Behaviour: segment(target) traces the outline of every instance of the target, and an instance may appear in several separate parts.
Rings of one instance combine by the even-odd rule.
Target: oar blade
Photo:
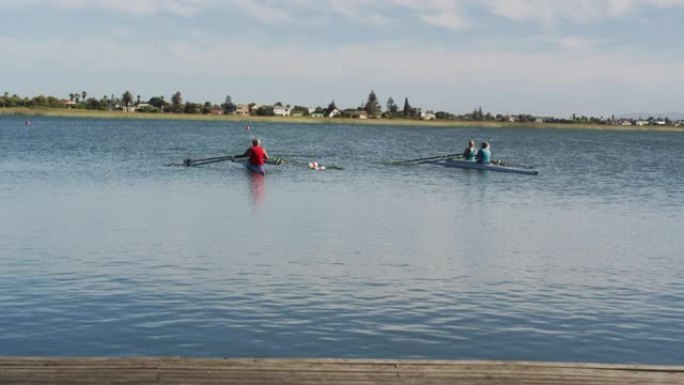
[[[305,168],[313,170],[343,170],[343,168],[336,165],[324,165],[317,162],[301,162],[279,158],[274,158],[275,164],[288,164],[294,166]]]

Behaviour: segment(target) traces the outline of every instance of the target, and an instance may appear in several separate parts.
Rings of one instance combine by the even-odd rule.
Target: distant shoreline
[[[583,124],[540,123],[496,122],[462,121],[398,119],[359,119],[337,118],[287,117],[245,116],[232,115],[151,113],[112,111],[105,111],[74,109],[25,108],[0,108],[0,116],[38,116],[109,119],[133,119],[207,121],[248,122],[289,123],[312,124],[387,125],[431,127],[478,127],[501,128],[573,129],[590,130],[602,130],[648,132],[684,132],[684,127],[666,126],[635,126]]]

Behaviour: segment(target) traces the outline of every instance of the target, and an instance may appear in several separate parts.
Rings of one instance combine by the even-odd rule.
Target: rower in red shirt
[[[252,147],[246,150],[243,155],[249,158],[247,165],[248,169],[253,172],[261,175],[265,175],[265,171],[264,167],[265,161],[269,159],[269,157],[265,149],[261,146],[261,142],[258,138],[252,139]]]

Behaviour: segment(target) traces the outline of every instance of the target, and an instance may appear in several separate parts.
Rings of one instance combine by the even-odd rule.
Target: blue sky
[[[573,113],[599,116],[643,111],[654,112],[684,111],[684,0],[221,0],[0,0],[0,91],[29,97],[41,94],[67,97],[69,93],[85,91],[91,96],[119,95],[128,90],[145,99],[180,91],[186,101],[220,103],[230,94],[236,103],[284,103],[310,106],[325,105],[334,99],[341,107],[355,107],[364,102],[372,88],[383,103],[391,96],[401,106],[406,96],[413,106],[457,113],[470,112],[477,106],[494,113],[530,113],[542,115],[568,116]]]

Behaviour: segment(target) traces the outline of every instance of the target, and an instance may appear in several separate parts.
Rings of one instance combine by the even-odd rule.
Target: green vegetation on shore
[[[655,131],[684,132],[684,127],[666,126],[625,126],[617,125],[540,123],[499,122],[456,121],[402,119],[404,118],[352,119],[343,119],[321,118],[303,116],[299,117],[240,116],[236,115],[228,115],[169,113],[151,113],[147,114],[134,112],[69,109],[37,108],[0,108],[0,116],[16,116],[33,117],[37,116],[54,117],[113,119],[136,119],[169,120],[245,122],[293,123],[304,124],[334,124],[416,126],[451,127],[529,128],[552,129],[582,129],[605,130],[638,131]]]
[[[168,103],[163,96],[156,96],[142,102],[139,94],[136,98],[129,90],[118,97],[113,94],[99,99],[88,96],[86,91],[77,93],[71,93],[68,100],[42,95],[30,98],[11,95],[7,92],[0,96],[0,115],[79,117],[122,119],[162,119],[185,120],[261,122],[384,125],[474,127],[517,127],[598,129],[648,131],[684,131],[684,121],[673,122],[667,118],[649,118],[645,120],[588,117],[574,115],[570,118],[538,117],[527,114],[507,115],[484,113],[480,106],[469,113],[457,115],[442,111],[423,110],[410,105],[407,97],[401,110],[392,97],[388,99],[384,111],[375,92],[371,91],[365,104],[355,108],[339,109],[333,100],[326,108],[283,105],[279,102],[272,105],[258,105],[254,103],[235,105],[229,95],[222,104],[184,102],[180,92],[174,93]]]

